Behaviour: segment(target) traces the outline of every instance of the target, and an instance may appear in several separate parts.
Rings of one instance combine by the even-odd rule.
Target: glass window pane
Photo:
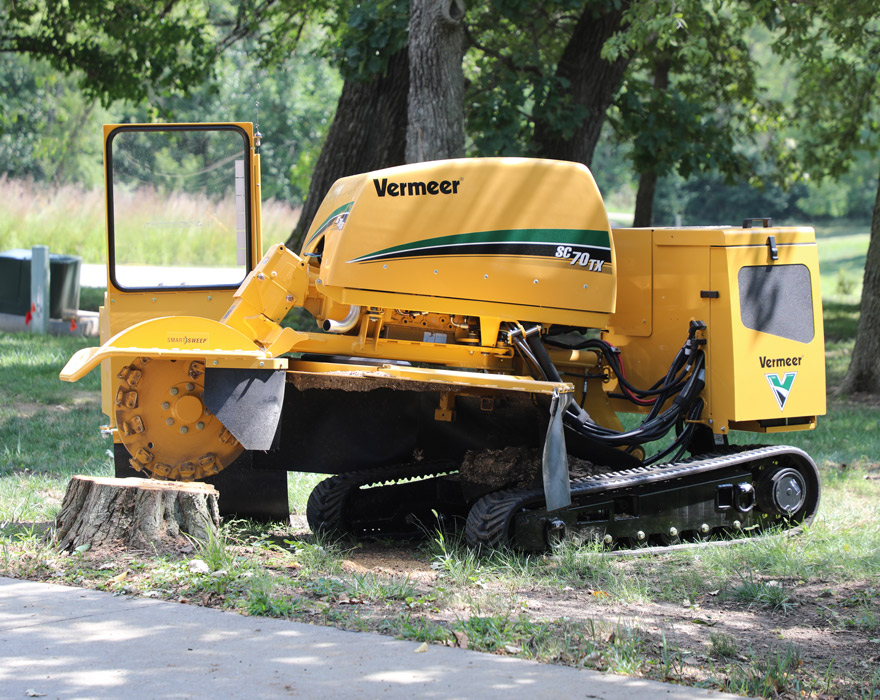
[[[742,324],[747,328],[805,343],[810,342],[814,336],[812,285],[809,268],[803,265],[786,265],[749,266],[739,269],[739,287]]]
[[[247,272],[248,224],[250,220],[247,179],[249,175],[247,140],[244,133],[236,128],[218,130],[186,129],[150,130],[135,129],[115,131],[109,144],[112,179],[112,255],[116,282],[123,287],[235,286],[242,282]]]

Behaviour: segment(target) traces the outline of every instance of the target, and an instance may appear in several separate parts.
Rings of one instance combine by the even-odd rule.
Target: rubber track
[[[346,506],[350,495],[363,486],[381,484],[390,487],[405,479],[424,478],[457,471],[455,466],[445,463],[417,463],[389,466],[332,476],[318,483],[309,495],[306,511],[307,521],[311,530],[315,532],[342,534],[350,534],[352,528],[345,517]]]
[[[661,482],[707,473],[732,466],[750,465],[768,459],[791,456],[798,456],[811,465],[818,484],[818,476],[812,459],[799,448],[775,446],[732,446],[724,452],[700,456],[672,464],[642,467],[586,477],[571,481],[572,500],[596,494],[605,494],[612,490]],[[511,544],[511,523],[517,512],[528,507],[542,507],[544,502],[543,489],[513,489],[489,494],[476,502],[468,515],[465,533],[468,544],[475,547],[497,547]],[[815,508],[806,518],[804,523],[810,522],[815,514]]]
[[[349,492],[349,488],[340,488],[344,483],[340,484],[337,477],[332,477],[322,481],[314,487],[308,498],[306,511],[307,519],[310,529],[316,533],[341,533],[346,531],[343,516],[344,508]]]

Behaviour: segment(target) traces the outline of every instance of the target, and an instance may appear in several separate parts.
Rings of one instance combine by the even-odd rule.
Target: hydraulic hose
[[[581,349],[592,349],[600,352],[623,387],[630,392],[629,400],[653,397],[653,403],[649,412],[637,429],[621,432],[595,424],[587,412],[575,403],[570,404],[565,416],[566,427],[602,444],[613,447],[638,445],[657,440],[663,437],[686,416],[689,421],[697,420],[703,408],[699,395],[705,384],[704,355],[700,346],[704,341],[696,339],[696,332],[705,329],[703,322],[692,322],[686,341],[675,357],[664,378],[647,390],[639,389],[626,381],[616,348],[604,341],[596,339],[587,340],[575,346],[566,346],[550,341],[557,346]],[[518,329],[510,332],[510,338],[530,369],[536,379],[558,382],[563,380],[552,362],[536,326],[524,332]],[[645,461],[649,464],[676,450],[684,451],[695,430],[690,423],[669,447]],[[671,397],[673,402],[666,410],[661,409]]]

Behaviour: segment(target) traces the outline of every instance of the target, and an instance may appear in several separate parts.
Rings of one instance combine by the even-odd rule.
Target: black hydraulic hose
[[[539,333],[536,333],[525,338],[534,356],[537,360],[544,375],[549,381],[560,382],[563,380],[551,360]]]
[[[689,444],[698,424],[694,422],[689,422],[682,431],[668,447],[661,451],[644,460],[644,464],[649,465],[657,462],[673,452],[677,452],[671,461],[675,462],[680,459]],[[694,421],[700,417],[704,404],[702,399],[698,399],[690,409],[687,415],[688,420]]]
[[[686,343],[676,355],[664,379],[657,383],[650,391],[657,399],[641,425],[632,431],[620,432],[595,424],[584,409],[576,404],[570,404],[565,417],[566,426],[590,438],[608,445],[617,446],[646,443],[662,438],[686,414],[690,413],[705,383],[704,358],[702,351],[695,344],[695,332],[706,326],[692,323]],[[511,333],[512,340],[529,365],[535,378],[558,382],[562,380],[551,360],[539,333],[528,334],[524,340],[521,333]],[[609,343],[593,339],[578,345],[580,349],[599,349],[608,361],[620,381],[625,382],[621,375],[619,363]],[[675,444],[683,444],[694,431],[685,429]],[[662,405],[676,393],[672,406],[660,413]],[[643,391],[633,387],[633,394],[647,394]]]

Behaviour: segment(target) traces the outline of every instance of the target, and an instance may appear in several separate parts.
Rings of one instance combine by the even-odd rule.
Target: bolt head
[[[188,431],[188,427],[186,426],[181,426],[180,431],[182,434],[186,434]]]
[[[170,417],[166,419],[166,424],[169,425],[173,425],[174,423],[174,422],[173,418],[170,418]]]
[[[170,403],[166,401],[161,404],[163,410],[168,410],[170,407]]]
[[[175,396],[179,393],[179,389],[176,387],[172,387],[170,390],[170,394],[173,396]]]

